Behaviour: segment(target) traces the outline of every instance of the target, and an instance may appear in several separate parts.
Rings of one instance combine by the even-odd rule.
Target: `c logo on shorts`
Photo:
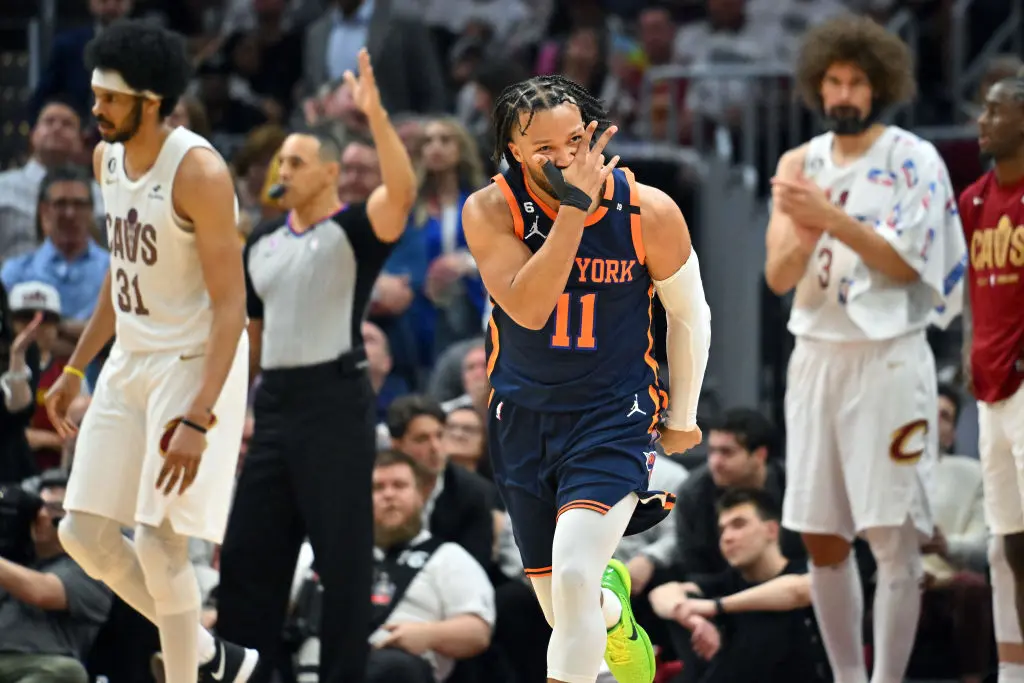
[[[165,426],[159,444],[159,449],[161,456],[165,456],[174,433],[183,418],[179,416],[172,419]],[[208,429],[212,429],[217,423],[217,419],[215,415],[211,415],[209,423]]]
[[[889,457],[898,464],[915,464],[924,453],[924,448],[912,451],[907,450],[912,439],[919,434],[923,437],[927,435],[929,427],[926,419],[919,419],[908,423],[894,430],[889,449]]]

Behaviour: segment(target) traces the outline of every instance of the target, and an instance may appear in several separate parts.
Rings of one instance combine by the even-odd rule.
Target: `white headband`
[[[159,100],[163,98],[159,95],[149,90],[142,91],[138,91],[132,88],[123,78],[119,72],[110,70],[93,69],[91,82],[92,86],[113,92],[129,95],[142,97],[153,100]]]

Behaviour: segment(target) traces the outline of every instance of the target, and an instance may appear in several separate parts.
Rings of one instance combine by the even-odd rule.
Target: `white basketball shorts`
[[[994,534],[1005,535],[1024,532],[1024,504],[1021,499],[1024,488],[1024,384],[1014,394],[1005,400],[994,403],[978,402],[979,424],[979,450],[983,476],[985,507],[988,526]]]
[[[787,476],[782,525],[798,532],[840,536],[850,540],[867,528],[903,525],[909,516],[923,536],[930,537],[933,531],[927,491],[930,473],[938,454],[937,413],[937,383],[934,358],[922,331],[888,341],[830,342],[799,338],[789,364],[785,411],[787,439],[786,456]]]
[[[105,364],[79,433],[65,504],[66,509],[95,514],[118,521],[126,527],[142,524],[159,527],[166,518],[176,533],[217,543],[222,541],[231,502],[246,412],[248,381],[248,337],[243,333],[231,370],[213,411],[217,421],[207,434],[207,445],[194,483],[182,496],[176,490],[167,496],[155,487],[163,461],[159,443],[166,430],[187,411],[201,385],[204,362],[203,348],[171,352],[129,353],[115,344]]]

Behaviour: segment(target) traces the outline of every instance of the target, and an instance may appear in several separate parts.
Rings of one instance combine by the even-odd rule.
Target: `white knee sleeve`
[[[920,581],[923,577],[923,572],[918,533],[913,524],[909,521],[900,527],[877,527],[866,530],[865,535],[877,565],[878,581],[897,581],[905,579]]]
[[[997,643],[1019,644],[1023,642],[1016,608],[1014,576],[1006,558],[1002,536],[992,536],[989,542],[988,551],[992,589],[994,630]]]
[[[58,533],[61,543],[65,550],[90,577],[108,584],[113,584],[132,568],[134,561],[129,547],[125,544],[120,524],[115,520],[88,513],[69,511],[58,527]]]
[[[174,533],[169,524],[159,528],[143,525],[137,526],[135,536],[136,549],[148,590],[153,599],[157,614],[170,615],[198,611],[201,607],[201,599],[197,578],[188,556],[188,538]]]
[[[619,543],[637,503],[637,496],[630,494],[604,514],[584,509],[572,509],[562,514],[557,523],[553,544],[551,589],[553,621],[553,631],[548,651],[548,677],[568,683],[592,683],[598,674],[606,645],[606,629],[601,607],[601,579],[607,564]]]

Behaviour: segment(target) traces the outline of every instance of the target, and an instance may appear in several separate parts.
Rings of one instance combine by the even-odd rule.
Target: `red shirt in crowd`
[[[999,185],[993,171],[989,171],[964,191],[960,198],[959,207],[969,253],[968,273],[973,334],[971,362],[975,395],[977,399],[990,403],[1006,399],[1015,393],[1024,379],[1024,179],[1004,187]]]
[[[29,425],[31,428],[56,432],[54,427],[50,420],[45,407],[45,396],[48,391],[61,375],[68,359],[60,358],[52,358],[48,366],[40,370],[41,374],[36,397],[36,408]],[[37,466],[40,472],[53,468],[59,467],[62,454],[60,449],[37,449],[34,454]]]

